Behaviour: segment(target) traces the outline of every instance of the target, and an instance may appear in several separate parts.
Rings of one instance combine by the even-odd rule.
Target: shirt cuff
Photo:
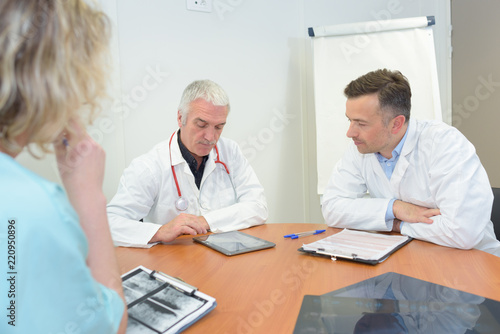
[[[385,216],[385,220],[388,221],[390,220],[391,221],[395,219],[395,217],[393,211],[393,205],[396,199],[391,199],[389,203],[388,204]]]

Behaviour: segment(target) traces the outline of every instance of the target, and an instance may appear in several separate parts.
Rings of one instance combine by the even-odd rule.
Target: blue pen
[[[312,235],[319,234],[324,232],[327,230],[316,230],[312,231],[304,232],[289,234],[284,236],[284,238],[287,238],[296,239],[300,237]]]

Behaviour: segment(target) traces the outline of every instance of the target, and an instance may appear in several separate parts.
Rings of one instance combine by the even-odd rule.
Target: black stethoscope
[[[175,201],[175,206],[179,211],[183,211],[187,210],[188,206],[188,201],[184,198],[182,196],[181,192],[176,175],[175,169],[173,165],[172,166],[171,151],[171,143],[176,131],[174,131],[169,141],[169,149],[171,168],[174,179],[178,194],[179,198]],[[220,160],[217,145],[214,146],[216,153],[216,158],[215,163],[220,163],[224,168],[228,175],[228,177],[230,173],[225,163]],[[229,177],[232,185],[234,191],[234,186],[232,183],[231,177]],[[201,188],[200,190],[200,196],[201,194]]]

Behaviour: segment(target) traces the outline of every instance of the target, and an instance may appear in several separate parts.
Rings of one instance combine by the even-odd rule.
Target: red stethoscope
[[[184,198],[182,197],[181,192],[176,175],[175,169],[173,165],[172,166],[171,149],[171,143],[176,131],[174,131],[169,141],[169,149],[171,168],[174,179],[178,194],[179,198],[175,201],[175,206],[179,211],[183,211],[187,210],[188,206],[188,201]],[[228,168],[226,164],[220,160],[217,145],[214,146],[216,153],[216,158],[215,163],[220,163],[224,168],[228,175],[230,174]],[[231,184],[232,182],[231,178],[230,176]],[[200,190],[200,195],[201,193],[201,188]],[[233,188],[234,190],[234,186],[233,184]]]

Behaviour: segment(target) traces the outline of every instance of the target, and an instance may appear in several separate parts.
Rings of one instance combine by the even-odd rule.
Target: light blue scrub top
[[[71,206],[62,188],[55,184],[47,181],[26,169],[9,156],[0,152],[0,315],[0,333],[45,333],[49,334],[70,333],[116,333],[124,310],[124,303],[117,293],[94,280],[86,263],[88,248],[87,239],[79,223],[77,214]],[[15,327],[8,323],[12,321],[12,307],[10,303],[15,300]],[[11,246],[10,255],[15,257],[15,264],[8,252],[9,241]],[[16,240],[14,253],[12,240]],[[15,239],[12,234],[15,229]]]

